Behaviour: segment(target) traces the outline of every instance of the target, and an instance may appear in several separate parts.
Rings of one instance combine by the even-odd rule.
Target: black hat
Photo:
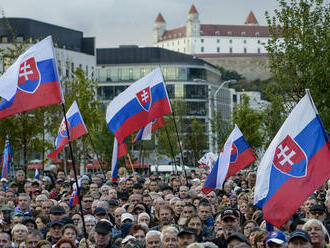
[[[58,220],[53,220],[55,221],[51,221],[48,226],[50,227],[48,228],[54,227],[52,226],[58,225],[63,226],[64,225],[62,221]]]
[[[313,211],[320,211],[325,212],[326,211],[324,206],[322,205],[312,205],[314,206],[310,207],[310,212]]]
[[[173,189],[170,185],[166,184],[163,184],[161,187],[161,191],[165,190],[169,190],[173,191]]]
[[[94,213],[94,215],[105,215],[106,214],[106,210],[103,208],[95,208]]]
[[[237,219],[239,216],[239,214],[235,209],[231,208],[225,208],[221,213],[221,218],[222,220],[228,217],[232,218],[233,219]]]
[[[40,186],[40,185],[39,181],[35,180],[34,180],[31,185],[36,185]]]
[[[180,230],[178,234],[178,237],[184,234],[192,234],[197,235],[196,232],[196,230],[191,228],[184,227],[181,229]]]
[[[289,242],[293,240],[291,239],[298,238],[298,237],[304,239],[306,241],[311,243],[311,239],[309,235],[306,231],[302,230],[297,230],[293,232],[289,237],[288,243]]]
[[[108,201],[109,205],[111,205],[118,206],[119,204],[117,200],[112,198],[109,200]]]
[[[249,244],[248,240],[246,238],[243,234],[238,232],[235,232],[233,233],[229,236],[227,240],[227,245],[231,240],[236,239],[241,240],[239,241],[244,242],[248,244]]]
[[[24,225],[29,222],[33,223],[35,226],[36,228],[37,226],[35,222],[35,219],[34,218],[29,216],[26,216],[22,219],[21,224],[23,224]]]
[[[143,186],[139,183],[137,183],[133,185],[133,189],[143,189]]]
[[[61,178],[57,179],[55,183],[63,183],[65,181]]]
[[[53,206],[50,211],[50,214],[65,214],[65,209],[61,206]]]
[[[98,222],[95,227],[95,232],[102,234],[107,234],[111,232],[112,228],[112,226],[110,222],[101,220],[101,221]]]

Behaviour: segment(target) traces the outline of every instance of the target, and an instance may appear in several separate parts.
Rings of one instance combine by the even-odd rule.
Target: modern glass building
[[[180,100],[184,101],[186,105],[185,121],[188,125],[190,120],[195,118],[201,121],[205,126],[205,131],[210,138],[209,143],[210,145],[212,134],[210,128],[210,122],[211,112],[215,109],[214,102],[216,103],[218,110],[222,111],[224,119],[230,121],[231,117],[231,94],[228,88],[225,87],[221,89],[214,100],[214,93],[221,84],[221,75],[217,68],[210,64],[194,56],[172,51],[166,49],[153,47],[143,48],[139,48],[136,46],[125,46],[117,48],[111,48],[97,49],[97,61],[96,78],[99,84],[98,95],[106,107],[110,101],[134,82],[158,67],[162,70],[168,93],[172,101]],[[207,147],[207,151],[212,147]]]

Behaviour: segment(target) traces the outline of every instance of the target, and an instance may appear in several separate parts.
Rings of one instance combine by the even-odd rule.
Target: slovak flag
[[[2,173],[1,177],[3,178],[7,178],[10,172],[10,167],[13,157],[12,148],[8,136],[7,139],[5,143],[5,147],[3,152],[1,164],[2,169]]]
[[[40,180],[40,174],[38,169],[35,169],[35,174],[34,179]]]
[[[132,143],[134,144],[138,141],[143,140],[151,140],[152,135],[152,131],[154,131],[164,126],[164,121],[163,117],[158,117],[160,118],[157,118],[151,122],[147,124],[148,125],[141,129],[140,129],[133,141]]]
[[[84,122],[77,104],[75,100],[72,105],[68,111],[66,115],[67,121],[68,121],[68,125],[69,133],[71,141],[72,141],[88,133],[88,131],[86,127]],[[63,117],[63,119],[60,126],[57,138],[55,143],[56,147],[55,151],[54,151],[48,155],[48,157],[54,160],[60,152],[68,143],[68,136],[66,128],[65,120]]]
[[[112,164],[111,169],[112,181],[117,181],[118,179],[118,159],[128,154],[126,143],[123,143],[118,146],[118,142],[116,138],[115,136],[114,141],[112,157]]]
[[[218,157],[216,164],[215,164],[202,189],[205,194],[209,193],[216,188],[220,188],[221,190],[223,184],[226,179],[235,174],[242,169],[246,167],[256,160],[256,156],[245,139],[242,133],[235,123],[235,128],[229,136],[223,148]]]
[[[78,186],[77,188],[76,183],[74,183],[73,188],[73,192],[71,198],[69,200],[69,205],[70,207],[74,207],[75,205],[79,204],[79,197],[81,189],[81,181],[79,178],[78,182]]]
[[[0,104],[0,119],[22,112],[49,105],[61,103],[64,101],[58,77],[57,68],[53,45],[51,36],[48,37],[29,48],[26,52],[19,56],[15,63],[0,77],[0,95],[1,99]]]
[[[160,68],[158,68],[153,71],[127,88],[127,89],[112,100],[107,109],[106,118],[109,129],[113,132],[119,143],[122,143],[127,136],[141,129],[157,118],[172,112],[163,77]]]
[[[307,93],[299,102],[292,111],[272,141],[264,155],[258,168],[254,199],[254,204],[263,210],[264,219],[279,228],[291,217],[307,198],[329,178],[330,172],[330,152],[329,139],[311,96],[308,90]]]

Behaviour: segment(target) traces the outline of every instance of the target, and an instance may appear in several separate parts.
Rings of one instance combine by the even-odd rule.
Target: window
[[[244,36],[246,35],[246,32],[241,32],[241,35]]]
[[[256,42],[259,44],[262,42],[259,40]]]
[[[258,36],[259,36],[259,32],[256,32],[255,35]]]
[[[215,34],[216,35],[220,35],[220,31],[216,31]]]
[[[257,50],[258,55],[260,52],[261,54],[261,49],[259,47]]]
[[[232,31],[228,31],[227,34],[228,35],[232,35]]]
[[[232,53],[233,51],[232,47],[229,48],[229,53]]]
[[[217,39],[217,43],[220,43],[220,41],[221,40]]]
[[[17,42],[23,42],[24,41],[24,37],[22,36],[17,36],[16,38]]]
[[[247,40],[244,40],[243,43],[246,44],[247,42]]]
[[[204,41],[204,39],[201,39],[201,43],[205,42]]]
[[[229,43],[232,44],[232,40],[229,40]]]
[[[201,52],[204,52],[204,47],[201,47]]]
[[[247,53],[247,48],[244,48],[244,53]]]
[[[177,43],[179,46],[180,41],[178,39]]]
[[[220,47],[217,47],[217,51],[219,54],[220,50]]]
[[[174,42],[172,42],[172,46],[174,46]]]

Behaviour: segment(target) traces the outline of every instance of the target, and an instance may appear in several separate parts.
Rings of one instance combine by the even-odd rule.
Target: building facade
[[[195,6],[193,4],[190,10],[188,16],[185,26],[172,29],[168,29],[164,18],[161,13],[159,13],[154,23],[153,32],[153,42],[154,46],[168,49],[179,52],[198,55],[215,54],[222,55],[233,54],[255,54],[264,55],[266,52],[264,45],[270,37],[269,31],[267,26],[260,26],[252,11],[251,11],[243,25],[227,25],[201,24],[199,18],[199,14]]]
[[[186,112],[184,118],[187,124],[195,118],[201,121],[205,126],[205,131],[209,138],[209,149],[212,145],[212,132],[210,126],[210,119],[215,108],[213,98],[215,91],[219,88],[221,75],[219,71],[212,65],[194,56],[176,52],[160,48],[143,48],[123,46],[119,48],[111,48],[97,49],[97,63],[96,78],[99,84],[98,95],[103,102],[105,106],[115,97],[133,83],[159,66],[162,70],[168,93],[171,101],[181,100],[185,102],[186,106]],[[219,110],[221,109],[224,119],[230,121],[231,119],[231,95],[230,90],[226,87],[220,89],[215,102]]]
[[[5,49],[11,46],[14,38],[17,42],[26,42],[28,46],[32,46],[33,44],[50,35],[52,36],[54,44],[60,79],[64,80],[73,78],[74,71],[79,67],[85,71],[88,78],[93,78],[96,66],[95,45],[95,37],[83,37],[83,32],[59,26],[25,18],[0,18],[0,49]],[[0,54],[0,72],[3,72],[13,62],[7,60]]]

